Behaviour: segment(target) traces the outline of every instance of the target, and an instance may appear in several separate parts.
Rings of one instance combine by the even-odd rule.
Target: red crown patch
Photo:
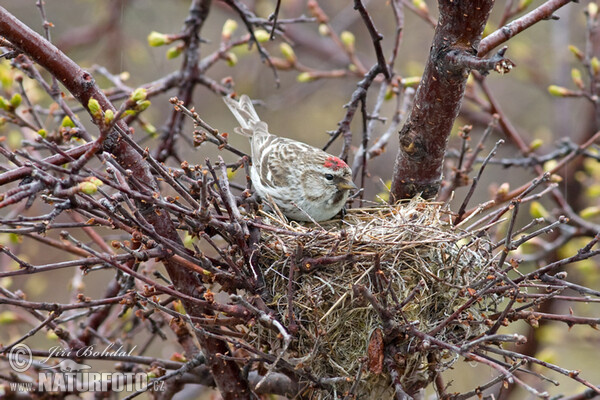
[[[342,160],[337,157],[333,156],[331,156],[326,159],[324,165],[326,168],[330,168],[336,171],[343,168],[347,167],[347,164]]]

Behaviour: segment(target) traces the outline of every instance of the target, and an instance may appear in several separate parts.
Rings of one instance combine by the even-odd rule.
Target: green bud
[[[22,143],[23,137],[20,131],[16,130],[11,130],[8,134],[6,139],[6,143],[11,150],[15,150],[20,148],[22,147]]]
[[[586,192],[587,197],[596,198],[600,197],[600,184],[594,184],[587,187]]]
[[[582,75],[580,71],[576,68],[574,68],[571,70],[571,74],[572,80],[576,86],[580,89],[582,89],[584,88],[584,84],[582,79]]]
[[[166,53],[166,58],[170,60],[170,59],[174,59],[181,55],[182,51],[183,51],[183,47],[179,46],[175,46],[168,49]]]
[[[46,138],[47,136],[47,131],[45,129],[41,129],[36,132],[43,138]]]
[[[539,148],[543,145],[543,141],[539,138],[532,141],[529,148],[531,152],[532,151],[536,150]]]
[[[296,80],[299,82],[304,83],[312,81],[315,79],[309,72],[303,72],[299,74],[298,73]]]
[[[587,12],[591,19],[596,19],[599,9],[598,10],[598,5],[594,2],[590,2],[589,4],[588,2]]]
[[[103,181],[98,178],[94,177],[92,177],[87,180],[92,183],[98,187],[103,185]]]
[[[146,122],[144,123],[142,123],[142,127],[146,133],[147,132],[153,138],[157,136],[157,130],[155,126],[150,123]]]
[[[106,125],[110,125],[114,119],[115,116],[113,110],[109,109],[105,111],[104,116],[104,120]]]
[[[102,110],[99,103],[96,99],[92,98],[90,98],[88,102],[88,109],[90,113],[94,118],[94,119],[98,119],[102,117]]]
[[[261,43],[266,42],[270,40],[270,34],[266,31],[262,29],[258,29],[254,31],[254,35],[257,41]]]
[[[533,201],[530,205],[530,213],[531,217],[536,218],[545,218],[549,217],[549,213],[542,204],[537,201]]]
[[[319,34],[322,36],[329,36],[330,34],[330,30],[327,24],[321,23],[318,28]]]
[[[594,218],[598,216],[600,216],[600,207],[596,206],[592,206],[594,207],[588,207],[580,211],[579,215],[583,218],[585,219],[589,219]]]
[[[21,94],[17,93],[15,93],[12,97],[10,101],[10,105],[11,105],[13,109],[15,109],[20,105],[22,101],[22,97]]]
[[[348,70],[352,72],[357,72],[358,70],[357,66],[354,64],[352,63],[348,65]]]
[[[234,52],[229,52],[224,55],[224,56],[229,67],[233,67],[238,64],[238,59]]]
[[[384,100],[388,101],[392,99],[394,96],[394,92],[392,87],[390,86],[389,85],[386,89],[386,94],[385,92]]]
[[[68,128],[75,128],[76,126],[69,116],[65,116],[62,121],[61,123],[61,127]]]
[[[354,34],[348,31],[343,31],[340,35],[340,39],[344,45],[347,51],[353,53],[355,49],[355,38]]]
[[[577,59],[581,61],[584,59],[584,55],[582,51],[575,46],[573,45],[569,45],[568,47],[569,49]]]
[[[505,199],[508,194],[510,190],[510,184],[506,182],[503,182],[498,188],[496,192],[496,198],[499,199]]]
[[[420,11],[424,13],[429,13],[429,10],[427,5],[424,0],[412,0],[412,3],[415,8]]]
[[[222,31],[222,39],[225,40],[229,40],[235,31],[237,29],[238,25],[236,21],[232,19],[227,19],[223,26]]]
[[[419,76],[415,76],[411,77],[404,78],[401,80],[401,84],[405,87],[417,87],[420,82],[421,77]]]
[[[164,45],[169,44],[173,41],[167,35],[159,32],[153,31],[147,36],[148,44],[152,47],[158,47]]]
[[[11,111],[11,106],[9,101],[2,96],[0,96],[0,108],[7,111]]]
[[[533,0],[521,0],[519,3],[518,10],[521,11],[525,10],[527,8],[531,5],[532,1]]]
[[[600,70],[600,60],[596,57],[594,56],[590,61],[590,65],[592,69],[594,75],[597,76]]]
[[[78,187],[79,191],[85,194],[90,195],[95,194],[97,191],[97,186],[93,183],[89,181],[85,181],[78,184]]]
[[[135,108],[135,111],[139,112],[138,113],[142,112],[148,108],[151,104],[151,102],[147,100],[139,102],[138,102]]]
[[[235,177],[237,170],[236,170],[232,168],[227,168],[227,176],[228,180],[233,180]]]
[[[12,311],[5,311],[1,313],[0,314],[0,325],[4,325],[14,323],[20,320],[18,316],[17,313],[16,313]]]
[[[22,236],[16,233],[9,233],[9,239],[10,243],[15,244],[20,244],[24,241],[23,240]]]
[[[280,46],[280,50],[285,59],[292,64],[296,62],[296,56],[294,51],[292,47],[287,43],[281,43]]]
[[[147,99],[147,93],[146,89],[142,88],[137,88],[132,92],[130,96],[130,100],[134,102],[139,102]]]
[[[571,91],[566,88],[560,86],[554,85],[550,85],[548,88],[548,92],[553,96],[559,97],[563,97],[567,96],[572,93]]]
[[[58,335],[53,331],[55,330],[48,330],[46,333],[46,338],[50,340],[57,340],[59,339]]]

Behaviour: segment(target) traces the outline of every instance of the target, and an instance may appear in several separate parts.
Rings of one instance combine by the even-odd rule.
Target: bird
[[[260,198],[273,201],[279,209],[287,218],[299,221],[312,221],[317,222],[332,219],[343,209],[351,190],[356,190],[357,186],[352,182],[352,170],[343,160],[320,149],[302,142],[272,134],[268,131],[268,125],[260,119],[248,95],[241,95],[238,101],[228,96],[222,98],[240,125],[234,132],[250,138],[252,164],[250,168],[250,178],[255,191]]]

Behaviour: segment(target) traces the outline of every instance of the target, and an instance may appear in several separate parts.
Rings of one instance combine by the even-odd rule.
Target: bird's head
[[[320,200],[330,201],[336,203],[347,198],[348,190],[358,189],[352,180],[352,172],[350,168],[344,161],[337,157],[325,153],[325,156],[317,157],[316,162],[307,163],[306,169],[302,176],[301,184],[303,187],[306,199],[316,201]]]

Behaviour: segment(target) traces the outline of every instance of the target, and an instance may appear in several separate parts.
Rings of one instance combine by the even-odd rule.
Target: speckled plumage
[[[269,134],[267,124],[260,120],[248,96],[242,95],[239,101],[227,97],[223,99],[241,126],[235,131],[249,137],[251,145],[252,164],[250,175],[255,190],[259,196],[266,199],[271,198],[288,218],[303,221],[321,221],[333,218],[343,207],[349,195],[349,190],[357,188],[352,182],[352,171],[344,161],[315,147],[294,140]]]

